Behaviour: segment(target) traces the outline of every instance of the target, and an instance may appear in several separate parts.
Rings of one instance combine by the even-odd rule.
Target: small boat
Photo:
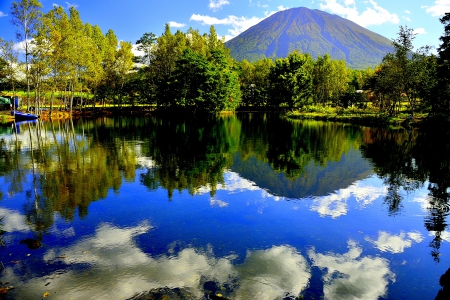
[[[16,111],[11,111],[11,115],[15,116],[15,119],[18,120],[34,120],[38,118],[38,116],[34,114],[27,113]]]

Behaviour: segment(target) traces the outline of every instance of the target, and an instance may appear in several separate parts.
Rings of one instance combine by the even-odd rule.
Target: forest
[[[397,38],[392,41],[395,51],[386,55],[378,66],[364,70],[350,69],[343,60],[334,60],[328,54],[314,58],[306,53],[292,52],[285,58],[237,61],[232,58],[222,38],[218,36],[213,26],[204,34],[191,28],[184,32],[177,30],[174,34],[167,23],[160,37],[148,31],[135,43],[143,56],[134,56],[131,42],[119,41],[111,28],[105,34],[98,26],[83,22],[78,11],[73,6],[68,13],[58,5],[46,13],[42,13],[42,4],[37,0],[20,0],[11,5],[12,23],[16,25],[18,41],[24,44],[23,56],[18,52],[14,42],[0,39],[0,91],[6,91],[10,95],[21,94],[25,107],[47,107],[50,111],[63,108],[72,111],[73,107],[117,106],[147,106],[162,110],[204,111],[215,113],[245,108],[262,109],[283,109],[289,111],[302,111],[311,107],[356,108],[362,111],[371,110],[381,115],[396,116],[402,112],[412,116],[420,114],[430,117],[447,119],[450,115],[449,63],[450,55],[450,13],[446,13],[440,20],[444,27],[444,34],[440,37],[441,43],[436,52],[430,47],[413,49],[414,32],[410,27],[400,26]]]

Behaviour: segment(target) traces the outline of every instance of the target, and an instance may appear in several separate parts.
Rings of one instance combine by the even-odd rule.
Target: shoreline
[[[218,113],[218,115],[223,115],[237,113],[283,113],[287,119],[294,120],[314,120],[338,122],[360,125],[373,126],[390,126],[419,127],[426,123],[450,123],[450,120],[434,120],[422,115],[409,119],[407,114],[403,114],[397,117],[389,117],[385,115],[373,114],[363,114],[359,115],[353,114],[339,114],[311,112],[292,112],[281,109],[276,109],[255,107],[255,108],[244,107],[232,112],[229,111]],[[44,110],[40,116],[39,114],[39,119],[47,121],[54,120],[77,119],[83,117],[122,116],[138,116],[161,115],[171,115],[202,114],[202,112],[197,112],[190,110],[157,110],[152,106],[136,106],[134,107],[89,107],[82,110],[76,109],[71,112],[64,110],[53,110],[51,117],[48,110]],[[0,124],[9,124],[14,122],[14,118],[9,111],[0,112]]]

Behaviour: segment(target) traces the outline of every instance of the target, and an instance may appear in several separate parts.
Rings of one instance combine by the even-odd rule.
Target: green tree
[[[12,2],[11,9],[11,13],[13,17],[12,22],[17,28],[16,37],[18,41],[23,42],[24,46],[25,54],[25,73],[27,85],[27,97],[29,101],[30,95],[30,87],[29,66],[31,50],[30,47],[30,43],[33,36],[39,23],[39,19],[41,15],[41,11],[42,5],[38,0],[22,0],[17,2]]]
[[[336,103],[339,98],[348,88],[348,77],[347,68],[343,60],[331,60],[330,56],[326,53],[323,57],[319,56],[314,65],[313,77],[314,92],[315,104],[325,104],[330,100]]]
[[[119,106],[122,105],[123,97],[123,88],[125,84],[127,77],[128,72],[131,70],[134,64],[133,61],[132,45],[128,42],[120,41],[120,46],[116,53],[115,63],[115,67],[116,77],[118,80],[117,89],[119,97]]]
[[[46,61],[49,68],[49,73],[51,84],[50,84],[52,92],[50,114],[52,113],[53,103],[56,91],[66,89],[66,83],[70,70],[71,65],[70,62],[69,50],[70,32],[71,34],[69,17],[62,7],[56,6],[42,17],[35,38],[34,43],[41,53],[42,57]]]
[[[104,70],[102,67],[104,46],[105,38],[98,25],[93,26],[87,22],[84,26],[84,29],[86,37],[86,53],[87,57],[86,64],[86,70],[84,80],[90,90],[93,94],[92,105],[95,106],[95,104],[98,88],[104,76]]]
[[[209,60],[204,56],[198,54],[187,48],[181,58],[177,61],[175,69],[169,81],[169,85],[171,93],[169,99],[175,107],[184,107],[203,110],[210,112],[217,112],[225,110],[234,110],[239,104],[241,100],[241,96],[238,78],[238,74],[230,67],[223,52],[218,50],[212,51],[212,55]]]
[[[102,44],[103,50],[102,52],[103,56],[102,60],[102,64],[104,75],[103,79],[101,83],[101,87],[99,90],[100,97],[104,105],[106,99],[113,99],[116,88],[116,74],[115,70],[116,50],[118,43],[117,38],[113,30],[110,29],[106,34],[104,40]]]
[[[142,37],[138,40],[136,41],[137,49],[138,50],[143,52],[143,56],[139,57],[138,61],[148,67],[149,67],[152,62],[154,59],[154,50],[155,52],[157,38],[155,34],[151,33],[144,33]]]
[[[440,17],[440,21],[444,26],[444,34],[440,38],[441,44],[438,48],[438,56],[439,56],[437,69],[438,87],[438,93],[434,104],[432,110],[435,115],[441,115],[445,117],[450,116],[450,48],[450,14],[448,11],[441,19]]]
[[[310,100],[312,93],[312,89],[313,77],[311,73],[312,58],[308,54],[304,55],[297,52],[293,52],[286,58],[280,58],[276,60],[269,73],[271,102],[275,105],[286,105],[292,110],[294,107],[306,105]]]
[[[245,59],[241,62],[240,66],[241,70],[240,76],[242,97],[245,105],[259,106],[263,106],[267,105],[269,98],[269,92],[270,84],[269,77],[270,69],[273,65],[273,60],[266,58],[265,59],[259,60],[254,63],[249,62]]]
[[[5,63],[0,67],[2,70],[1,72],[6,80],[9,82],[9,85],[12,89],[14,97],[15,95],[15,83],[18,79],[19,71],[20,71],[19,58],[18,59],[19,54],[17,50],[15,50],[14,43],[13,41],[6,41],[0,38],[0,61]]]

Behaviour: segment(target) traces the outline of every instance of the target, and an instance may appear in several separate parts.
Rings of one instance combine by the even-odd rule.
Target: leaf
[[[50,294],[49,292],[45,292],[43,295],[44,298],[48,297]]]

